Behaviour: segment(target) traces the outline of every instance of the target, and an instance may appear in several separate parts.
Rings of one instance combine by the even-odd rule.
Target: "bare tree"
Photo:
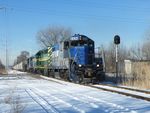
[[[106,63],[105,61],[106,65],[106,71],[109,72],[114,72],[115,70],[114,66],[115,68],[115,47],[113,43],[110,43],[108,47],[104,47],[105,55],[105,59]]]
[[[15,65],[23,61],[27,60],[27,59],[29,56],[29,52],[27,51],[22,51],[18,57],[17,55],[17,59],[14,61],[14,65]]]
[[[130,49],[130,59],[137,60],[143,60],[142,46],[139,44],[135,46],[132,46]]]
[[[123,45],[125,44],[120,44],[119,48],[118,52],[119,50],[119,56],[118,57],[120,58],[118,58],[120,62],[124,62],[125,59],[129,59],[130,57],[130,51],[126,48],[127,47]]]
[[[150,60],[150,38],[149,38],[145,40],[142,46],[141,51],[142,49],[143,58],[147,60]]]
[[[39,44],[43,47],[47,47],[55,44],[58,43],[63,40],[70,37],[72,33],[72,32],[70,28],[60,27],[62,26],[56,27],[57,26],[53,27],[55,26],[51,26],[45,29],[40,30],[37,34],[37,40]]]
[[[106,67],[106,71],[109,72],[115,72],[115,64],[116,66],[115,62],[116,64],[115,51],[115,45],[111,42],[108,47],[106,47],[104,48],[105,54]],[[125,59],[127,59],[129,55],[128,49],[122,44],[119,46],[118,53],[120,54],[118,55],[118,59],[121,65],[122,63],[122,65],[118,66],[120,67],[120,71],[122,71],[123,70],[123,63]]]
[[[139,44],[136,46],[131,47],[130,50],[131,59],[138,60],[150,60],[150,39],[148,38],[149,39],[145,39],[143,43]]]

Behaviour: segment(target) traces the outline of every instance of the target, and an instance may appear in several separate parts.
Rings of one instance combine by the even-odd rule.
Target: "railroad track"
[[[135,98],[144,100],[149,101],[150,101],[150,91],[146,91],[137,89],[129,88],[120,86],[116,86],[103,84],[100,84],[96,85],[87,85],[90,87],[100,89],[106,91],[108,91],[121,94],[123,95],[130,96]]]
[[[101,83],[98,85],[108,86],[116,88],[120,88],[128,90],[135,91],[143,93],[150,94],[150,91],[137,89],[133,88],[120,86],[107,84],[101,84]]]
[[[40,106],[41,106],[46,113],[60,113],[57,109],[50,104],[44,97],[40,95],[36,92],[31,89],[25,89],[26,93]]]
[[[112,92],[124,95],[133,97],[134,98],[145,100],[150,102],[150,91],[141,90],[132,88],[125,87],[112,85],[104,84],[90,85],[85,84],[81,84],[81,85],[88,86],[93,88],[100,89],[106,91]],[[48,80],[51,80],[51,78],[41,77]],[[59,82],[58,78],[57,80],[56,78],[56,82],[62,84],[62,82]],[[53,82],[55,81],[54,77],[53,79],[52,77]],[[69,81],[64,81],[67,82]]]
[[[5,94],[6,94],[10,91],[6,90],[3,90],[5,91],[0,92],[0,95]]]

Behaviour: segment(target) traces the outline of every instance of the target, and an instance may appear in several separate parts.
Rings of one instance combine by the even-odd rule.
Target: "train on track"
[[[95,44],[93,40],[86,36],[85,35],[75,34],[75,35],[66,40],[62,41],[58,44],[56,44],[45,49],[38,51],[34,56],[30,57],[23,63],[18,64],[14,66],[14,69],[19,70],[17,69],[22,70],[34,73],[42,74],[46,76],[51,77],[67,80],[77,83],[92,82],[100,81],[105,79],[105,73],[103,67],[103,61],[102,57],[96,57],[95,52]]]

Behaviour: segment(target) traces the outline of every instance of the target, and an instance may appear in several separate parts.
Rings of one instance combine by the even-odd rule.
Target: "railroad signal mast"
[[[116,52],[115,51],[116,55],[115,53],[116,57],[116,83],[118,83],[118,75],[119,77],[118,70],[118,46],[120,43],[120,36],[119,35],[115,35],[114,37],[114,41]]]

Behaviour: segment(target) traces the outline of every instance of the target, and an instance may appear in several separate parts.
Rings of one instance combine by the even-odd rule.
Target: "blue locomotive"
[[[94,47],[95,49],[94,41],[86,36],[84,35],[75,34],[75,35],[70,38],[63,41],[58,44],[53,45],[52,47],[48,47],[47,49],[41,50],[33,57],[30,57],[27,62],[27,64],[28,70],[43,74],[49,76],[57,78],[59,78],[71,81],[72,82],[80,83],[85,82],[91,82],[96,81],[103,80],[105,77],[103,69],[103,62],[101,57],[97,58],[95,56],[95,52]]]

